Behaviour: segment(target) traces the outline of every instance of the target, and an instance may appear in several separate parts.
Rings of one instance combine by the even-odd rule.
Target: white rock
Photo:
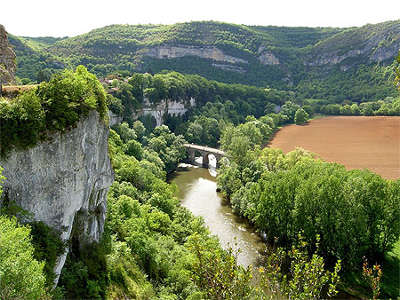
[[[72,231],[81,245],[99,241],[103,232],[106,213],[106,198],[107,192],[114,179],[114,175],[108,154],[108,139],[109,129],[100,118],[98,112],[92,111],[87,117],[79,121],[76,127],[64,133],[54,133],[49,141],[42,142],[32,148],[22,151],[12,151],[6,159],[1,159],[0,164],[4,169],[3,174],[6,178],[3,187],[3,202],[6,197],[24,209],[32,213],[35,220],[42,221],[51,227],[59,231],[63,240],[70,240]],[[66,257],[67,252],[58,259],[55,269],[57,281]]]

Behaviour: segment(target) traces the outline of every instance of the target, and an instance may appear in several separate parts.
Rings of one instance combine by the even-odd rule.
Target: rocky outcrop
[[[366,52],[361,50],[357,49],[359,50],[351,50],[346,53],[342,55],[333,54],[327,55],[322,55],[316,58],[312,61],[307,64],[310,66],[331,65],[339,64],[340,63],[346,59],[353,57],[355,57],[365,53]]]
[[[233,63],[243,63],[247,64],[249,62],[243,59],[227,55],[221,50],[216,47],[210,46],[198,47],[200,46],[155,46],[155,47],[144,49],[142,53],[143,55],[152,57],[160,59],[178,58],[186,56],[195,56],[207,59],[211,59],[215,61]]]
[[[172,116],[179,116],[183,115],[187,112],[190,107],[195,107],[196,103],[194,98],[189,98],[191,99],[187,101],[181,100],[183,101],[178,101],[169,99],[163,100],[157,105],[153,105],[150,103],[148,98],[144,98],[144,104],[142,109],[136,111],[135,115],[132,118],[137,119],[143,116],[150,115],[154,117],[156,121],[156,126],[162,125],[164,121],[164,115],[168,114]]]
[[[400,47],[400,23],[395,21],[372,25],[367,25],[359,28],[351,29],[345,31],[319,43],[313,48],[304,65],[315,66],[345,64],[340,68],[345,71],[355,62],[360,61],[366,63],[379,63],[388,60],[392,61],[394,57],[398,55]]]
[[[10,45],[8,41],[7,34],[3,25],[0,25],[0,83],[4,84],[13,83],[15,79],[16,65],[16,58],[15,54]]]
[[[279,59],[271,52],[267,52],[269,51],[262,53],[258,58],[259,61],[264,65],[279,65],[280,63]]]
[[[27,150],[19,151],[12,151],[7,158],[0,160],[0,166],[4,167],[3,174],[6,178],[3,187],[3,199],[0,205],[7,201],[13,201],[22,208],[32,213],[34,219],[43,222],[59,231],[63,240],[76,239],[80,245],[99,241],[103,231],[106,214],[106,198],[108,189],[113,181],[113,172],[108,154],[108,140],[109,128],[100,118],[96,111],[91,111],[87,117],[79,121],[76,127],[64,133],[54,133],[49,140],[41,143]],[[55,271],[58,276],[64,264],[67,252],[57,262]]]

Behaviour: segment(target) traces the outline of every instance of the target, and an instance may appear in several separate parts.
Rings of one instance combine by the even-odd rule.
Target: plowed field
[[[290,125],[283,128],[278,132],[269,145],[270,147],[282,149],[285,153],[294,150],[297,146],[318,154],[324,161],[336,162],[345,165],[347,169],[362,169],[366,168],[388,179],[395,179],[400,178],[400,117],[388,117],[384,116],[374,117],[365,117],[361,116],[357,117],[338,116],[336,117],[329,117],[313,120],[304,126]]]

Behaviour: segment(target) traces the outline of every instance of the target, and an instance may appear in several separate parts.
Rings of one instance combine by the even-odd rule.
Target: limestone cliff
[[[210,59],[220,62],[234,63],[249,63],[246,60],[225,54],[223,51],[216,47],[212,46],[205,46],[201,47],[195,46],[157,46],[151,48],[143,49],[142,52],[144,55],[160,59],[168,58],[167,59],[173,58],[177,58],[187,56],[195,56],[203,58]]]
[[[343,64],[342,70],[345,70],[359,60],[368,63],[379,63],[386,60],[392,61],[397,55],[400,48],[400,23],[396,21],[392,21],[374,25],[367,25],[359,28],[349,29],[342,32],[316,44],[311,51],[305,64],[311,66],[317,66]]]
[[[71,238],[77,239],[80,244],[90,243],[99,240],[103,231],[106,214],[106,197],[108,189],[113,181],[113,172],[108,154],[108,140],[109,128],[100,118],[96,111],[91,111],[87,117],[80,120],[76,127],[64,133],[54,133],[49,141],[43,142],[30,149],[22,151],[12,151],[7,158],[0,160],[0,164],[4,169],[3,174],[6,178],[3,185],[4,193],[2,202],[9,201],[15,201],[17,205],[32,213],[35,220],[41,221],[61,232],[62,239],[67,240]],[[64,264],[67,252],[57,262],[55,271],[58,276]]]
[[[10,45],[8,41],[7,34],[3,25],[0,25],[0,83],[5,84],[13,82],[16,70],[16,63],[15,58],[16,58],[15,54]]]
[[[182,116],[187,112],[189,108],[194,107],[196,103],[194,98],[189,98],[191,99],[186,101],[184,100],[179,101],[168,99],[162,100],[159,104],[155,105],[151,104],[148,98],[144,98],[144,104],[142,109],[138,109],[132,117],[136,120],[142,116],[150,115],[154,117],[156,121],[156,126],[162,125],[164,121],[164,115],[167,114],[171,116]],[[113,123],[113,125],[117,123]]]

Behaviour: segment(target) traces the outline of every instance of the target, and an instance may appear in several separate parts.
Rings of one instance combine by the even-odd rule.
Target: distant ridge
[[[400,48],[400,20],[362,26],[363,27],[337,28],[282,27],[270,26],[248,26],[209,21],[182,23],[170,25],[112,25],[96,29],[84,34],[69,38],[56,39],[48,38],[15,38],[11,40],[20,59],[18,76],[34,79],[33,71],[27,71],[34,63],[31,58],[30,65],[24,64],[27,50],[32,51],[38,56],[36,64],[42,64],[42,68],[57,69],[65,66],[83,64],[101,77],[117,70],[148,72],[156,73],[166,69],[185,73],[198,74],[210,79],[231,83],[240,83],[259,86],[270,86],[275,88],[295,91],[299,97],[310,98],[329,98],[335,101],[379,99],[396,94],[392,85],[389,71]]]

